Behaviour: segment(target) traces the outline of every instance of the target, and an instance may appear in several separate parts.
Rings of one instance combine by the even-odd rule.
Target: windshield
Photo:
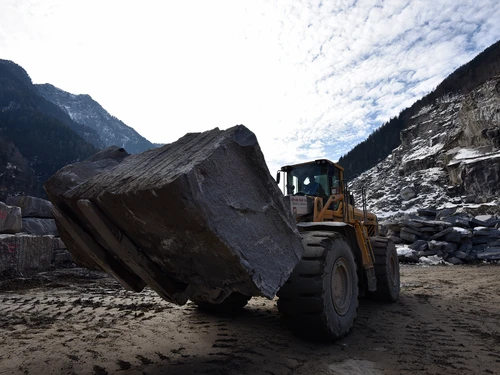
[[[313,163],[293,167],[287,171],[287,175],[285,189],[287,195],[300,194],[319,196],[326,197],[329,190],[328,181],[328,164],[319,164]]]

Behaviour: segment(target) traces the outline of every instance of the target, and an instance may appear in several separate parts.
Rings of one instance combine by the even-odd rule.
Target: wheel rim
[[[397,278],[398,272],[396,264],[396,260],[394,255],[391,255],[389,263],[389,266],[388,275],[393,286],[397,286]]]
[[[331,289],[331,295],[334,308],[339,315],[345,315],[350,307],[352,296],[352,281],[351,281],[349,265],[345,258],[338,258],[333,267],[331,282],[332,282]]]

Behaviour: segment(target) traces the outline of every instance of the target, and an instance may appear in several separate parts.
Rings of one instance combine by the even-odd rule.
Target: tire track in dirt
[[[1,291],[0,300],[0,373],[89,374],[115,373],[126,374],[272,374],[276,375],[301,374],[455,374],[500,373],[500,357],[497,352],[500,284],[497,277],[499,268],[439,268],[403,267],[401,300],[394,305],[365,300],[361,301],[355,326],[350,335],[333,344],[320,344],[297,339],[282,325],[274,302],[255,297],[239,315],[212,315],[200,312],[192,303],[179,307],[164,302],[149,289],[137,294],[124,291],[112,279],[99,277],[55,277],[58,287],[39,286]]]

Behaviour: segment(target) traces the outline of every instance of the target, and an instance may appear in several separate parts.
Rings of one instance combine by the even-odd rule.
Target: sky
[[[221,1],[101,0],[0,0],[0,58],[11,60],[23,67],[35,83],[48,83],[74,94],[88,94],[110,113],[154,143],[171,143],[186,133],[243,124],[256,134],[272,174],[282,165],[322,158],[337,160],[377,128],[436,87],[446,76],[500,39],[500,2],[496,0],[379,0],[286,1],[240,0]]]

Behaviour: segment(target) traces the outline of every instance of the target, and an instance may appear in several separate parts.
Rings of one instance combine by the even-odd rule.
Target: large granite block
[[[247,295],[261,295],[272,298],[286,280],[302,255],[303,247],[294,220],[276,183],[269,173],[255,135],[242,125],[223,131],[216,129],[207,132],[188,134],[172,144],[127,157],[117,164],[86,179],[77,177],[79,184],[66,184],[70,188],[64,189],[64,175],[70,172],[63,169],[46,182],[45,187],[52,202],[65,216],[69,217],[95,239],[105,250],[109,250],[95,233],[99,231],[94,223],[85,217],[85,207],[96,207],[111,225],[131,242],[146,259],[140,258],[141,262],[158,268],[171,279],[194,290],[199,287],[237,291]],[[62,239],[72,254],[86,252],[64,231],[60,231]],[[135,271],[137,265],[120,258]],[[76,163],[71,168],[71,173],[77,173],[79,167]],[[92,203],[82,207],[84,201]]]

